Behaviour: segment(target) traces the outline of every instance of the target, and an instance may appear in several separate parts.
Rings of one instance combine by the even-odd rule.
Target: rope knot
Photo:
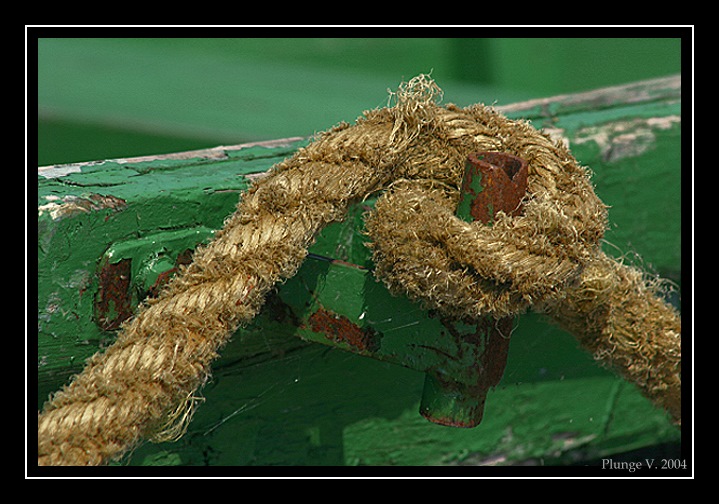
[[[561,299],[566,286],[578,277],[586,263],[598,253],[606,222],[606,208],[594,193],[587,170],[580,168],[566,149],[525,123],[507,119],[488,108],[476,106],[466,109],[451,106],[445,109],[434,105],[431,128],[424,127],[412,138],[413,156],[405,160],[399,170],[405,177],[394,181],[377,202],[366,222],[377,275],[391,291],[405,295],[452,318],[473,320],[489,315],[499,318],[520,313],[530,307]],[[464,166],[466,161],[479,162],[474,155],[479,150],[490,162],[499,163],[501,152],[515,160],[502,175],[513,180],[520,170],[525,170],[508,207],[498,208],[492,192],[501,199],[507,198],[500,192],[510,190],[494,187],[490,178],[478,192],[486,198],[484,211],[490,213],[474,216],[480,219],[469,223],[455,215],[463,195]],[[430,107],[422,94],[419,98],[423,107]]]

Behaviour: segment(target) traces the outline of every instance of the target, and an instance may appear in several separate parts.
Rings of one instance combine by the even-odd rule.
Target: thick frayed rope
[[[434,106],[431,123],[423,126],[432,132],[431,138],[419,137],[409,149],[413,156],[402,164],[403,176],[395,180],[377,202],[375,211],[367,220],[368,234],[373,238],[374,260],[377,273],[393,291],[401,292],[453,318],[476,318],[491,314],[498,318],[518,313],[547,300],[558,300],[567,284],[576,279],[584,264],[596,256],[605,227],[606,209],[594,193],[586,170],[579,167],[564,147],[556,144],[525,123],[511,121],[484,107],[477,106],[462,110],[452,106],[442,109]],[[466,155],[477,150],[499,151],[519,156],[529,163],[528,192],[521,216],[514,217],[498,212],[491,227],[480,222],[468,223],[455,216]]]
[[[318,232],[329,223],[343,219],[351,205],[379,191],[384,191],[366,222],[377,273],[392,292],[404,294],[453,318],[470,320],[489,315],[497,318],[532,308],[544,312],[577,336],[578,340],[602,362],[612,366],[680,422],[681,317],[655,293],[640,273],[605,256],[599,246],[606,224],[606,209],[593,191],[587,170],[580,168],[568,150],[523,122],[509,120],[485,106],[442,107],[435,103],[442,90],[424,75],[400,86],[390,107],[368,112],[353,125],[342,124],[322,134],[290,158],[278,164],[243,195],[237,209],[208,246],[196,250],[192,263],[175,276],[157,298],[147,301],[119,333],[116,343],[89,360],[86,368],[48,402],[38,417],[38,465],[99,465],[121,456],[143,439],[173,439],[181,436],[199,400],[194,393],[208,378],[212,361],[238,327],[252,320],[275,284],[296,274]],[[522,216],[510,217],[498,211],[491,227],[454,218],[466,157],[475,151],[500,151],[520,156],[529,163],[528,192]]]

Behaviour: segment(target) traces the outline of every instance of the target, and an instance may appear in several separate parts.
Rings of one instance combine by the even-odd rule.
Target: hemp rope
[[[343,219],[350,205],[383,190],[366,222],[377,275],[393,293],[401,294],[455,319],[470,320],[489,315],[499,318],[533,309],[544,313],[572,333],[597,360],[615,369],[680,423],[681,321],[679,314],[659,297],[659,288],[638,270],[615,261],[601,251],[600,244],[606,225],[606,208],[594,193],[587,169],[581,168],[566,148],[524,122],[510,120],[483,105],[440,107],[436,102],[442,90],[427,76],[421,75],[399,86],[393,106],[367,112],[351,126],[345,122],[320,135],[289,158],[277,164],[248,190],[212,242],[194,252],[193,262],[174,277],[156,299],[147,300],[122,328],[114,345],[90,358],[84,370],[51,398],[38,415],[38,465],[101,465],[119,457],[144,439],[163,440],[180,438],[199,400],[194,392],[208,380],[211,364],[235,330],[255,317],[272,287],[296,273],[317,233],[329,223]],[[492,226],[465,222],[455,217],[466,156],[474,151],[501,151],[519,156],[529,163],[528,193],[521,216],[512,217],[498,211]]]

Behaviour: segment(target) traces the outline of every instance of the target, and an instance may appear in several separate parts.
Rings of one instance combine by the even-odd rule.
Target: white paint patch
[[[62,177],[72,173],[78,173],[82,171],[81,166],[77,165],[62,165],[58,166],[38,167],[38,176],[41,176],[47,179],[50,179]]]
[[[621,159],[639,156],[654,147],[656,140],[655,130],[666,130],[681,122],[681,117],[677,115],[649,118],[640,118],[623,121],[618,121],[596,126],[591,126],[580,129],[572,140],[574,144],[579,145],[589,142],[594,142],[599,146],[603,160],[609,162],[616,161]]]
[[[48,213],[53,220],[56,220],[81,213],[89,213],[96,210],[109,209],[118,211],[123,209],[126,205],[125,201],[119,198],[108,195],[91,194],[86,197],[81,197],[70,195],[60,198],[54,194],[44,197],[49,203],[38,206],[38,217]]]

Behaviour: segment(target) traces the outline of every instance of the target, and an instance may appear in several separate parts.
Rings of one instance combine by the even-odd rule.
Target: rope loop
[[[395,180],[378,200],[367,221],[376,273],[393,293],[400,293],[454,318],[475,319],[490,314],[498,318],[519,313],[549,300],[558,301],[564,294],[564,286],[577,279],[585,264],[597,255],[606,222],[606,208],[596,196],[590,183],[588,171],[577,164],[563,145],[555,142],[526,123],[507,119],[488,108],[477,106],[462,110],[452,106],[445,109],[435,106],[434,120],[417,134],[408,150],[414,154],[396,169],[405,176]],[[478,222],[467,223],[456,216],[465,157],[477,150],[509,153],[526,160],[529,164],[528,189],[522,214],[513,217],[499,211],[491,226]]]

